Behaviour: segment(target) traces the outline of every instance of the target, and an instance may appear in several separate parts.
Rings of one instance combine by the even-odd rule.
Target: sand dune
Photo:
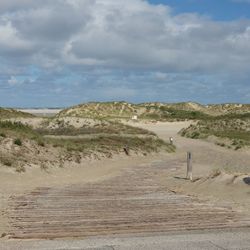
[[[230,218],[231,214],[237,213],[233,220],[236,227],[246,226],[250,218],[249,188],[248,177],[250,173],[250,152],[246,150],[238,152],[216,146],[212,143],[207,141],[189,139],[181,137],[177,134],[180,129],[188,126],[191,122],[174,122],[170,123],[133,123],[133,125],[148,129],[153,131],[161,138],[167,140],[172,136],[177,147],[176,153],[169,154],[163,153],[156,154],[145,157],[139,156],[133,156],[129,158],[123,155],[118,155],[113,158],[100,161],[90,160],[84,162],[82,166],[75,168],[72,165],[62,169],[53,169],[49,173],[43,172],[39,169],[34,169],[22,174],[11,173],[2,169],[0,177],[1,202],[0,227],[0,233],[12,233],[13,237],[19,233],[14,228],[18,223],[14,221],[10,223],[8,215],[8,208],[10,205],[10,197],[18,200],[20,196],[28,199],[30,192],[38,188],[48,188],[53,195],[53,190],[57,190],[58,194],[63,194],[63,190],[68,190],[67,187],[74,186],[75,193],[79,188],[83,191],[88,183],[93,183],[97,189],[102,186],[102,183],[108,183],[113,180],[118,180],[121,189],[126,193],[123,189],[123,182],[127,186],[131,185],[131,193],[135,186],[142,186],[141,192],[156,192],[155,195],[159,195],[165,192],[175,193],[178,195],[189,195],[196,196],[200,202],[205,199],[214,207],[215,214],[211,218],[211,222],[212,228],[217,228],[221,225],[219,221],[213,221],[212,218],[217,218],[216,209],[226,209],[226,218]],[[194,156],[193,165],[195,182],[191,182],[185,179],[186,169],[186,151],[192,151]],[[147,221],[146,231],[149,232],[154,219]],[[230,220],[224,219],[223,224],[225,228],[230,228]],[[225,174],[222,170],[219,174],[213,174],[216,169],[225,169]],[[146,179],[151,190],[144,189]],[[140,232],[132,229],[137,226],[132,223],[130,232]],[[166,231],[168,227],[165,223],[160,229]],[[149,212],[154,218],[154,205]],[[240,219],[243,215],[246,216],[244,222]],[[100,235],[104,233],[103,229],[99,228]],[[30,213],[23,208],[23,214]],[[192,228],[187,219],[187,227]],[[129,210],[135,209],[135,203]],[[126,223],[126,216],[121,220]],[[128,196],[129,203],[133,197]],[[164,221],[164,213],[163,216],[160,221]],[[143,202],[140,208],[143,211]],[[110,194],[112,197],[112,190],[109,190]],[[89,209],[94,209],[91,204]],[[61,235],[66,235],[63,230]],[[114,188],[114,192],[120,191]],[[182,227],[176,227],[179,231]],[[102,216],[98,219],[102,221]],[[40,229],[36,227],[39,233]],[[23,223],[27,223],[24,219]]]

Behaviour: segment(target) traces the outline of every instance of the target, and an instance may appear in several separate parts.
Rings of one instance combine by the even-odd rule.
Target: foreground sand
[[[100,161],[89,161],[79,168],[72,167],[53,169],[48,172],[43,172],[39,169],[28,170],[26,174],[18,174],[10,172],[6,170],[1,170],[0,181],[1,212],[0,217],[0,234],[10,232],[9,222],[6,215],[11,212],[9,207],[10,196],[17,197],[25,193],[29,197],[29,193],[36,188],[47,188],[49,197],[55,190],[65,198],[65,189],[67,192],[69,186],[74,186],[71,192],[75,192],[81,187],[83,191],[86,184],[91,182],[98,187],[94,190],[99,190],[103,183],[122,179],[118,183],[125,180],[125,173],[133,173],[133,175],[140,176],[140,172],[146,174],[147,178],[153,181],[153,186],[157,185],[162,192],[165,190],[169,192],[167,196],[174,192],[194,195],[201,199],[206,199],[214,204],[214,209],[225,209],[225,217],[220,218],[221,223],[227,223],[227,218],[231,218],[231,207],[235,211],[249,213],[249,185],[245,184],[242,180],[250,172],[235,174],[238,169],[249,168],[250,156],[249,151],[241,151],[237,152],[219,147],[209,142],[188,139],[177,136],[177,132],[182,128],[190,124],[187,122],[180,122],[176,123],[138,124],[135,125],[152,130],[157,133],[160,137],[167,140],[170,136],[174,136],[174,141],[178,148],[176,153],[172,154],[161,153],[157,155],[144,157],[137,156],[129,157],[122,155],[113,158]],[[194,155],[194,177],[200,179],[193,183],[185,180],[186,156],[186,151],[192,151]],[[229,174],[223,174],[213,178],[207,178],[211,173],[212,169],[227,167],[230,171],[235,173]],[[133,181],[133,177],[126,179],[126,185],[139,183],[143,188],[144,178]],[[30,213],[30,210],[20,207],[18,211],[22,214]],[[154,205],[147,216],[154,215]],[[43,199],[47,197],[42,194],[36,198]],[[213,224],[213,214],[209,221]],[[164,196],[157,193],[159,199]],[[142,192],[147,192],[146,186]],[[16,206],[16,201],[14,198],[14,206]],[[207,206],[205,201],[202,206]],[[114,184],[114,194],[116,189]],[[105,185],[100,189],[104,189]],[[180,197],[176,197],[177,201]],[[215,213],[214,218],[217,218]]]
[[[0,180],[0,236],[4,233],[8,232],[9,226],[6,216],[8,212],[8,206],[7,206],[9,198],[14,195],[21,195],[26,192],[32,191],[36,188],[43,187],[60,188],[69,185],[77,184],[96,183],[117,176],[123,168],[129,165],[140,164],[146,163],[150,161],[163,157],[159,155],[141,157],[143,156],[135,156],[127,157],[123,155],[116,155],[113,159],[91,160],[87,160],[81,167],[71,166],[65,168],[49,169],[47,172],[43,171],[39,168],[33,169],[28,169],[24,174],[18,174],[12,170],[5,169],[1,169]]]

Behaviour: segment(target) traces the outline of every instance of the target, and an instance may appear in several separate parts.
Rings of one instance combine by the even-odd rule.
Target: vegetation
[[[137,115],[139,119],[166,120],[184,120],[188,119],[199,120],[204,120],[209,119],[214,116],[230,115],[234,116],[243,114],[250,113],[250,105],[246,104],[229,104],[207,105],[206,106],[196,103],[191,102],[175,103],[171,104],[161,103],[151,103],[133,104],[125,102],[113,102],[95,103],[93,102],[75,106],[64,110],[59,113],[57,117],[73,117],[92,118],[117,119],[115,118],[124,119],[131,119],[132,116]]]
[[[132,104],[124,102],[111,102],[107,103],[89,103],[81,105],[76,106],[62,111],[57,117],[64,117],[71,116],[75,117],[94,118],[98,118],[113,119],[117,118],[124,119],[131,119],[132,116],[137,115],[139,119],[167,120],[173,120],[178,119],[182,120],[189,119],[197,119],[202,118],[208,116],[204,113],[203,113],[195,108],[196,106],[199,110],[201,105],[197,104],[192,104],[191,106],[185,103],[172,104],[152,103],[137,104]]]
[[[196,139],[201,138],[207,138],[212,135],[223,139],[227,139],[229,142],[217,142],[217,145],[224,147],[226,146],[230,148],[237,150],[245,146],[250,146],[250,114],[249,113],[245,114],[233,114],[225,115],[200,121],[195,125],[191,125],[186,129],[185,129],[180,132],[182,136],[186,136],[187,137]]]
[[[22,124],[21,122],[4,121],[0,121],[0,134],[5,135],[1,137],[15,137],[19,139],[19,140],[27,138],[28,139],[36,140],[37,141],[41,141],[43,140],[41,135],[30,127],[30,126]]]
[[[65,149],[68,151],[76,151],[81,152],[87,155],[98,152],[101,153],[106,154],[123,152],[124,147],[128,147],[132,151],[139,153],[146,153],[157,152],[162,149],[172,153],[176,149],[171,145],[157,138],[141,138],[137,137],[129,138],[121,136],[101,136],[96,138],[78,139],[70,139],[72,140],[64,139],[48,139],[48,142],[55,147],[60,147]]]
[[[25,171],[25,164],[39,164],[42,170],[47,171],[47,168],[52,165],[63,166],[65,161],[73,161],[80,164],[82,158],[88,156],[98,158],[101,156],[111,157],[116,153],[126,153],[125,149],[132,153],[140,153],[145,155],[149,153],[164,150],[168,152],[173,152],[175,147],[161,140],[154,134],[146,130],[129,126],[114,122],[106,123],[102,126],[84,127],[78,128],[60,126],[54,129],[45,129],[35,130],[29,126],[18,122],[4,121],[0,121],[0,164],[13,168],[20,173]],[[87,134],[92,134],[87,138],[74,138],[62,139],[60,135],[72,135]],[[58,135],[58,138],[52,138],[44,137],[45,134],[53,134]],[[17,144],[20,147],[12,147]],[[136,135],[141,135],[140,137]]]
[[[143,118],[159,120],[202,120],[209,119],[210,117],[210,115],[208,115],[199,111],[178,110],[176,109],[165,107],[164,106],[159,108],[160,112],[156,113],[147,113],[141,116]]]
[[[49,128],[41,128],[36,130],[37,133],[44,135],[65,135],[72,136],[81,135],[102,134],[129,134],[133,135],[137,134],[146,135],[150,135],[155,136],[155,134],[154,133],[147,130],[130,126],[121,123],[115,122],[111,122],[107,123],[97,124],[93,126],[86,126],[88,125],[78,128],[76,128],[72,126],[61,126],[53,129]]]
[[[0,108],[0,119],[4,119],[17,118],[21,118],[19,117],[25,118],[29,118],[34,117],[34,116],[28,113],[23,112],[15,110],[16,109],[8,109]]]
[[[20,146],[22,146],[22,142],[21,139],[18,138],[14,140],[14,144]]]
[[[0,158],[0,162],[4,165],[9,167],[12,166],[13,162],[11,158],[6,156],[1,155]]]

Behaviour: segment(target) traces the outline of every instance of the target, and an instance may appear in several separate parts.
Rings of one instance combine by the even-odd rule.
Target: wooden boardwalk
[[[133,234],[191,230],[235,228],[250,227],[250,218],[246,219],[242,214],[232,211],[230,208],[215,206],[207,202],[201,201],[191,197],[174,193],[167,190],[166,186],[159,184],[159,177],[166,173],[167,169],[163,167],[151,166],[128,167],[121,175],[99,183],[83,185],[74,185],[61,188],[50,188],[42,187],[35,190],[22,196],[11,197],[9,201],[9,216],[11,227],[9,234],[11,238],[26,239],[47,239],[96,236],[118,234]]]

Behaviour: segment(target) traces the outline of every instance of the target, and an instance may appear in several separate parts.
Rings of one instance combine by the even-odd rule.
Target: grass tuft
[[[14,140],[14,144],[20,146],[22,146],[22,142],[21,139],[18,138]]]

